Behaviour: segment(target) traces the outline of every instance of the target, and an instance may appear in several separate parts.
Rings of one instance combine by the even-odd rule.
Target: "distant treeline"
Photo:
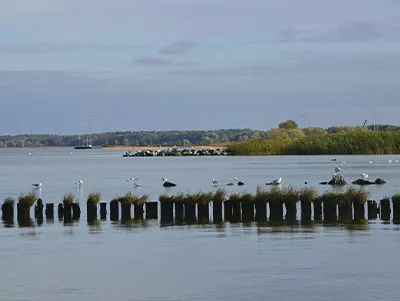
[[[373,125],[366,127],[336,126],[325,129],[317,127],[310,127],[299,129],[296,123],[291,120],[280,123],[279,128],[274,128],[267,131],[261,131],[249,129],[229,129],[202,131],[187,131],[183,130],[167,131],[132,131],[118,132],[96,133],[90,135],[90,143],[94,146],[184,146],[200,145],[225,144],[235,142],[249,142],[249,143],[231,147],[237,151],[239,147],[243,148],[247,145],[251,145],[251,153],[280,153],[282,146],[285,150],[288,143],[292,145],[295,141],[310,141],[314,139],[322,139],[317,136],[332,136],[329,134],[348,133],[371,132],[387,132],[400,131],[400,127],[389,125]],[[89,134],[77,135],[45,135],[30,135],[0,136],[0,147],[30,147],[53,146],[71,146],[86,144]],[[259,150],[252,148],[259,144]],[[310,137],[308,140],[303,138]],[[325,141],[327,138],[321,138]],[[284,153],[289,152],[286,149]],[[250,150],[245,152],[247,154]]]
[[[311,135],[298,138],[274,139],[259,139],[233,144],[229,147],[228,152],[232,155],[345,155],[368,154],[393,154],[400,153],[400,131],[392,132],[381,132],[368,130],[366,131],[344,132],[340,133],[320,135]]]
[[[175,145],[179,146],[206,145],[245,141],[262,137],[263,132],[249,129],[227,129],[225,130],[195,131],[136,131],[116,132],[98,133],[90,135],[90,143],[94,146],[148,146],[152,145],[157,146],[171,146]],[[29,147],[52,146],[72,146],[86,144],[89,135],[29,135],[7,136],[0,136],[0,147]]]

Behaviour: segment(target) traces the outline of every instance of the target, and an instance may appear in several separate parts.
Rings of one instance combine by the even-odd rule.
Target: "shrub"
[[[63,202],[64,206],[66,204],[73,204],[75,200],[75,198],[73,194],[71,193],[64,195],[63,198]]]
[[[90,193],[88,197],[87,202],[89,204],[96,205],[100,202],[101,198],[101,194],[98,192],[94,192],[96,193]]]

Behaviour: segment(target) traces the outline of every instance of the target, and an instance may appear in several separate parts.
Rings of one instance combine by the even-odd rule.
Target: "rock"
[[[386,183],[386,181],[380,178],[378,178],[375,180],[375,184],[382,185]]]
[[[321,185],[327,185],[329,183],[325,181],[323,182],[318,183]]]
[[[240,180],[237,184],[238,186],[242,186],[246,184],[245,183],[241,181]]]
[[[336,175],[333,175],[331,180],[328,183],[328,185],[339,186],[343,186],[347,184],[347,183],[342,175],[338,174],[334,174]]]
[[[378,185],[382,185],[386,183],[387,182],[380,178],[377,178],[374,182],[363,179],[358,179],[352,182],[352,184],[357,185],[374,185],[374,184]]]

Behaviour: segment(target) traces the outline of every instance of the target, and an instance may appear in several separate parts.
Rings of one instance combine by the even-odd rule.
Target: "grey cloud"
[[[29,41],[21,43],[14,43],[10,42],[6,43],[0,43],[0,53],[5,54],[31,54],[54,53],[58,53],[79,50],[85,50],[102,49],[106,50],[115,49],[131,49],[138,48],[137,46],[123,45],[111,45],[92,43],[74,43],[68,42],[64,43],[56,42],[48,42],[36,41],[28,42]]]
[[[197,44],[191,41],[178,41],[170,44],[160,49],[159,52],[160,54],[169,55],[174,55],[185,54],[194,49],[197,47]]]
[[[299,42],[320,42],[324,43],[345,42],[364,42],[383,39],[396,40],[400,39],[400,24],[385,24],[385,25],[369,22],[350,22],[339,24],[335,27],[322,31],[319,29],[300,29],[291,27],[281,30],[278,34],[278,41],[282,43]]]
[[[140,56],[142,57],[137,57],[132,60],[132,64],[138,66],[167,66],[172,65],[172,62],[169,60],[163,58],[148,56]]]

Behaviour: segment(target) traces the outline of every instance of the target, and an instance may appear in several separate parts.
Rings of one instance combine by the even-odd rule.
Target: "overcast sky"
[[[361,125],[366,118],[370,124],[374,122],[398,124],[400,113],[400,0],[126,0],[1,0],[0,8],[0,134],[45,133],[70,134],[88,132],[88,117],[92,116],[92,131],[194,129],[243,128],[268,129],[287,119],[295,119],[300,126]]]

